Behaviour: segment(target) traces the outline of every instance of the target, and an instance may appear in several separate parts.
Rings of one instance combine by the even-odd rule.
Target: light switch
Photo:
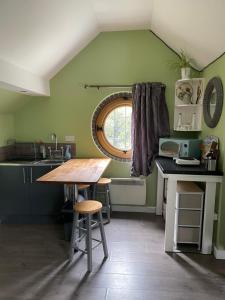
[[[75,140],[75,136],[65,136],[65,141],[68,142],[74,142]]]

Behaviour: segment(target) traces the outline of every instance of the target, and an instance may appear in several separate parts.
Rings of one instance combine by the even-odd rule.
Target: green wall
[[[17,109],[21,108],[24,104],[28,102],[29,97],[18,93],[6,90],[0,88],[0,147],[6,145],[7,140],[11,138],[14,138],[14,121],[13,114]]]
[[[173,113],[174,91],[174,84],[180,75],[175,72],[169,66],[172,61],[177,61],[177,55],[167,47],[156,37],[150,31],[130,31],[126,32],[112,32],[102,33],[81,52],[51,80],[51,98],[44,97],[34,98],[27,104],[17,111],[15,115],[15,132],[17,140],[39,140],[48,141],[50,132],[56,132],[60,140],[64,141],[64,135],[74,135],[76,140],[78,157],[103,157],[93,142],[91,135],[91,120],[94,109],[102,99],[108,95],[122,89],[84,89],[81,85],[85,83],[94,84],[130,84],[142,81],[160,81],[166,83],[166,96],[171,120]],[[113,177],[127,177],[130,173],[130,164],[117,162],[113,161],[107,171],[107,175]],[[156,169],[148,179],[147,198],[148,205],[155,206],[156,190]]]
[[[4,146],[7,144],[7,140],[14,137],[14,118],[12,114],[0,114],[0,146]]]
[[[225,196],[224,198],[225,192],[225,181],[220,186],[217,202],[218,218],[216,238],[216,243],[217,247],[225,249]],[[212,129],[207,127],[205,123],[203,125],[203,129],[201,135],[203,138],[207,135],[215,135],[219,137],[220,145],[220,149],[219,168],[224,171],[225,169],[225,133],[224,129],[225,119],[225,105],[224,103],[222,115],[219,122],[217,126]],[[224,92],[225,90],[225,54],[221,58],[208,67],[203,71],[202,76],[206,78],[206,84],[213,76],[219,76],[223,82]]]
[[[11,112],[15,112],[15,137],[19,140],[28,141],[41,140],[48,142],[50,132],[56,132],[60,141],[64,141],[65,135],[74,135],[76,140],[78,157],[103,157],[94,144],[91,135],[91,119],[94,109],[103,98],[121,89],[84,89],[81,85],[85,83],[94,84],[129,84],[142,81],[160,81],[166,83],[166,97],[169,110],[171,126],[173,122],[174,94],[174,84],[180,75],[170,68],[170,64],[178,59],[177,55],[167,47],[153,34],[148,31],[130,31],[128,32],[112,32],[102,33],[82,51],[51,80],[51,97],[28,97],[6,91],[0,90],[0,113],[6,113],[0,117],[0,145],[5,144],[6,139],[14,135],[13,122],[13,117],[5,114]],[[225,248],[225,237],[223,229],[225,228],[225,202],[222,196],[225,192],[225,183],[220,188],[217,207],[219,213],[218,228],[216,235],[216,242],[218,247]],[[223,132],[223,125],[225,121],[225,105],[219,125],[214,129],[209,129],[203,124],[202,138],[208,134],[214,134],[220,136],[220,148],[221,152],[220,163],[220,168],[224,170],[225,136]],[[202,76],[208,79],[214,76],[220,76],[225,87],[225,55],[203,72]],[[107,176],[116,177],[128,177],[130,172],[130,164],[113,161],[107,171]],[[156,192],[156,169],[148,179],[147,190],[147,203],[151,206],[155,206]],[[199,77],[196,72],[192,77]]]
[[[19,109],[29,101],[29,100],[33,97],[22,94],[8,90],[7,90],[0,88],[0,114],[6,114],[13,113]]]

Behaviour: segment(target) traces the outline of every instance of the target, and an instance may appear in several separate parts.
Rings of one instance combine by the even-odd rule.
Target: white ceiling
[[[195,61],[194,66],[201,70],[225,51],[225,41],[224,37],[225,27],[225,0],[123,0],[0,0],[0,59],[39,77],[49,80],[101,31],[143,29],[150,29],[155,33],[173,49],[178,53],[181,48]]]
[[[225,40],[224,36],[225,30],[225,0],[163,0],[155,0],[154,2],[152,16],[151,29],[165,42],[173,49],[177,52],[184,48],[186,54],[193,59],[193,66],[200,70],[201,70],[218,57],[225,51]]]

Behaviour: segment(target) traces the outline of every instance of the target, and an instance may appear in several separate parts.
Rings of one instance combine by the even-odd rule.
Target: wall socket
[[[65,136],[65,142],[75,142],[75,136]]]

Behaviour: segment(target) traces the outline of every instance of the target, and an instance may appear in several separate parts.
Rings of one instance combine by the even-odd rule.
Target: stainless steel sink
[[[64,163],[64,160],[58,159],[43,159],[45,160],[41,160],[36,163],[38,164],[60,164]]]
[[[1,165],[25,165],[29,166],[40,165],[60,165],[65,162],[64,160],[60,159],[51,159],[37,160],[33,160],[17,159],[13,159],[11,160],[0,162]]]
[[[8,165],[33,165],[38,163],[38,161],[32,160],[15,159],[14,159],[10,160],[9,160],[1,162],[1,164]]]

